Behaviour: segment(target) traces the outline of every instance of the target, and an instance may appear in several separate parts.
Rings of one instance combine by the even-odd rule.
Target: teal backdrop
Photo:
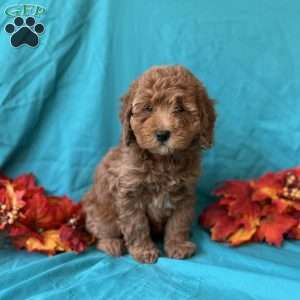
[[[204,83],[211,97],[215,99],[218,116],[214,148],[204,154],[203,173],[198,189],[198,211],[214,199],[209,196],[213,188],[224,180],[233,178],[244,179],[258,176],[267,171],[292,167],[300,164],[300,2],[296,0],[208,1],[200,0],[74,0],[63,1],[32,0],[28,2],[48,9],[46,13],[35,19],[45,25],[45,32],[39,36],[39,47],[33,48],[24,45],[16,49],[10,45],[10,35],[4,29],[7,23],[13,23],[14,18],[5,14],[6,8],[19,4],[14,11],[22,14],[21,7],[27,1],[1,0],[0,7],[0,169],[9,176],[32,172],[49,193],[60,195],[67,194],[78,202],[91,183],[94,168],[109,148],[118,144],[121,128],[118,118],[120,98],[133,80],[154,64],[182,64],[191,69]],[[186,261],[171,260],[163,257],[154,265],[140,265],[127,255],[117,259],[111,258],[93,248],[81,255],[69,253],[49,258],[39,254],[30,254],[4,245],[0,246],[0,299],[22,300],[27,299],[177,299],[222,300],[265,299],[276,300],[297,299],[300,293],[300,242],[287,241],[281,249],[260,244],[254,244],[234,249],[211,241],[208,234],[195,224],[192,236],[199,249],[196,256]]]

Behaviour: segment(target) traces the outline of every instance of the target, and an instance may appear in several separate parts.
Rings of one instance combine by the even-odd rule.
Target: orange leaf
[[[273,244],[277,246],[280,246],[283,240],[283,235],[288,232],[291,228],[297,224],[297,222],[293,217],[286,215],[281,215],[276,214],[268,216],[266,218],[261,221],[261,224],[257,231],[257,236],[259,240],[266,240],[269,244]]]
[[[67,251],[71,251],[71,250],[65,243],[61,241],[60,237],[59,232],[58,230],[50,230],[46,231],[41,234],[42,238],[42,241],[36,238],[32,237],[28,238],[26,241],[25,246],[27,250],[31,252],[33,251],[44,252],[50,255],[52,255],[56,253],[57,252]]]
[[[233,246],[237,246],[244,243],[249,242],[255,233],[256,231],[256,227],[251,228],[247,229],[243,227],[244,228],[241,228],[229,237],[228,242]]]

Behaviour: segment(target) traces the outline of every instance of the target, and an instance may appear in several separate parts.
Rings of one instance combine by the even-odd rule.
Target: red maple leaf
[[[38,188],[38,187],[36,184],[35,177],[31,174],[26,174],[16,177],[14,181],[13,182],[15,188],[18,189],[23,189],[30,190]]]
[[[37,185],[34,176],[30,174],[25,174],[12,180],[4,176],[0,175],[0,230],[6,229],[13,242],[17,248],[24,248],[30,251],[37,251],[47,253],[51,255],[63,251],[74,251],[81,252],[93,241],[92,237],[84,230],[84,217],[81,205],[74,203],[66,196],[60,197],[46,195],[44,188]]]
[[[227,237],[235,231],[240,226],[240,222],[229,216],[225,207],[221,206],[219,203],[215,203],[204,210],[200,217],[200,221],[203,226],[207,228],[211,228],[212,235],[212,239],[218,241],[225,241]]]
[[[260,209],[258,204],[254,202],[249,198],[233,198],[227,197],[225,198],[220,199],[220,204],[222,205],[226,205],[227,207],[227,211],[228,215],[236,217],[246,216],[244,215],[256,217],[260,214]]]
[[[52,226],[52,216],[50,213],[49,204],[47,200],[47,197],[41,193],[37,193],[32,196],[32,197],[27,199],[26,206],[23,210],[22,222],[28,226],[29,226],[37,230],[40,229],[44,229],[48,228]]]
[[[33,194],[33,196],[27,200],[26,206],[23,212],[22,218],[24,223],[32,227],[42,229],[52,229],[59,228],[59,226],[67,221],[71,216],[76,206],[72,202],[69,198],[65,197],[47,197],[42,193],[38,192],[38,193]]]
[[[250,184],[246,181],[242,181],[238,180],[234,181],[233,180],[231,181],[226,181],[222,186],[218,188],[214,191],[214,195],[227,197],[228,196],[231,198],[242,199],[251,197],[252,191]]]
[[[11,226],[10,227],[8,231],[9,236],[11,237],[14,244],[18,249],[26,248],[26,243],[28,239],[33,237],[38,240],[42,241],[42,236],[37,232],[28,227],[21,223],[17,222]]]
[[[78,204],[74,204],[69,198],[65,196],[61,197],[54,197],[52,196],[47,198],[49,205],[49,211],[52,217],[52,218],[51,222],[53,227],[59,226],[60,225],[68,221],[76,211]]]
[[[78,253],[84,251],[87,247],[87,246],[91,244],[92,240],[90,235],[86,232],[84,230],[80,229],[77,227],[73,227],[70,225],[66,224],[61,227],[59,231],[59,235],[61,240],[69,246],[69,248]]]
[[[226,208],[220,205],[219,202],[215,202],[217,203],[212,204],[204,209],[199,219],[200,222],[204,227],[209,228],[215,225],[218,221],[218,219],[223,218],[221,217],[227,216],[227,212]]]
[[[222,186],[217,189],[215,193],[220,199],[214,204],[204,210],[200,219],[202,224],[211,230],[212,240],[225,241],[234,246],[251,241],[262,241],[279,246],[285,236],[296,239],[300,239],[300,168],[296,168],[275,173],[268,173],[257,180],[243,181],[228,181]]]
[[[271,210],[276,214],[281,214],[287,212],[288,212],[290,206],[288,202],[283,199],[279,198],[277,199],[273,199],[271,202],[270,206],[272,206],[272,210],[271,208],[269,208],[269,212]]]
[[[278,174],[274,173],[267,173],[267,174],[263,176],[256,181],[251,181],[251,185],[254,191],[252,197],[253,201],[263,201],[269,199],[277,199],[279,194],[282,190],[282,188],[284,184],[284,174],[282,173]]]
[[[31,174],[24,174],[26,175],[22,175],[16,178],[13,182],[14,189],[17,191],[23,191],[24,193],[24,197],[25,201],[28,199],[32,198],[35,194],[42,195],[46,194],[44,188],[37,185],[34,176]]]
[[[268,216],[264,219],[261,222],[261,224],[257,231],[256,235],[258,239],[262,241],[264,240],[270,244],[273,244],[277,246],[280,246],[283,240],[284,236],[284,234],[288,232],[291,228],[297,224],[297,221],[292,217],[288,215],[284,215],[274,214]]]

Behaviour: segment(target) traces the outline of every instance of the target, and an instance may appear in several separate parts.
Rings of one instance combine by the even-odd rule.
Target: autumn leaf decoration
[[[221,187],[214,191],[214,195],[220,199],[217,202],[207,207],[202,213],[199,222],[206,228],[210,229],[212,241],[225,242],[233,246],[237,246],[245,243],[263,241],[278,246],[282,244],[284,238],[287,238],[300,240],[300,167],[276,173],[268,173],[257,180],[243,181],[227,181]]]
[[[24,248],[29,251],[42,252],[51,255],[61,252],[68,251],[82,252],[93,242],[93,238],[84,230],[84,216],[81,208],[81,204],[76,204],[66,197],[47,196],[44,189],[36,184],[35,179],[31,174],[18,176],[15,180],[13,180],[0,174],[0,231],[6,231],[14,244],[19,249]]]

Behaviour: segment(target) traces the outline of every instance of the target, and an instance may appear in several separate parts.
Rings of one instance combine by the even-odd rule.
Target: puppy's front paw
[[[129,253],[138,261],[142,263],[144,263],[151,264],[156,262],[159,256],[159,251],[156,247],[152,246],[153,247],[134,246],[129,248]]]
[[[182,242],[176,241],[170,241],[166,243],[165,248],[166,253],[168,257],[178,259],[182,259],[190,257],[196,252],[196,246],[193,242],[189,241],[180,241]]]
[[[109,255],[114,256],[120,256],[124,253],[125,249],[124,243],[122,239],[114,238],[108,238],[104,239],[100,239],[97,243],[96,247],[97,249],[105,252]]]

